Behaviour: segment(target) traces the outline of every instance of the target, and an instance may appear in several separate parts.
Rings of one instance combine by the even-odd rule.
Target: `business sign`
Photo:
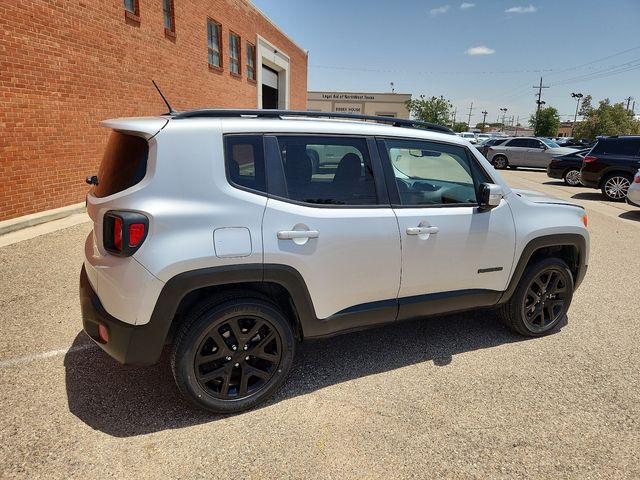
[[[334,111],[338,113],[345,113],[362,114],[362,104],[352,103],[346,103],[336,102],[335,104]]]

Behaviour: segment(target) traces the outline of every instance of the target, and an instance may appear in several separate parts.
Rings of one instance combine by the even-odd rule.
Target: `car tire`
[[[625,201],[628,189],[633,181],[633,177],[631,175],[623,173],[615,173],[610,175],[609,175],[603,180],[601,188],[602,195],[608,200],[619,202]]]
[[[265,401],[275,393],[285,380],[291,368],[295,353],[296,341],[293,328],[276,305],[261,297],[241,296],[230,299],[228,295],[222,298],[214,298],[201,303],[191,310],[177,332],[171,357],[171,366],[178,389],[191,404],[214,413],[234,413],[251,408]]]
[[[582,185],[580,179],[580,169],[570,169],[564,172],[563,178],[564,182],[569,186],[578,186]]]
[[[493,164],[494,168],[499,169],[506,169],[509,165],[509,163],[507,157],[503,155],[495,155],[492,159],[491,163]]]
[[[503,323],[512,330],[524,336],[537,337],[550,333],[565,317],[570,306],[574,289],[574,283],[572,274],[565,262],[558,258],[546,258],[528,266],[520,280],[515,292],[510,299],[499,308],[499,314]]]

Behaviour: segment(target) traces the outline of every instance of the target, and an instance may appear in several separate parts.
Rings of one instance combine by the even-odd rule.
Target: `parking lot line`
[[[65,355],[70,352],[72,353],[89,349],[95,348],[95,344],[86,344],[70,348],[53,350],[29,355],[0,360],[0,369],[17,366],[39,360]]]

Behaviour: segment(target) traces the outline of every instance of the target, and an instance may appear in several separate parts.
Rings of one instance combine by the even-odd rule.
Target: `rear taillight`
[[[551,161],[551,163],[557,163],[561,162],[561,160],[557,158],[552,158]]]
[[[104,215],[103,232],[103,243],[106,250],[115,255],[122,256],[129,256],[136,252],[144,241],[148,232],[149,223],[146,216],[137,212],[109,211]]]
[[[583,163],[590,163],[594,162],[598,160],[598,158],[594,156],[585,156],[583,160]]]
[[[634,179],[634,183],[640,183],[640,174],[637,174]]]
[[[137,223],[129,226],[129,247],[135,247],[139,246],[144,238],[146,230],[144,223]]]

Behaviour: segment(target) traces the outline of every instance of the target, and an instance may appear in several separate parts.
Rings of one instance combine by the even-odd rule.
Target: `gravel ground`
[[[121,367],[100,351],[81,332],[77,288],[84,239],[90,228],[86,223],[0,248],[0,478],[341,478],[640,478],[640,366],[637,304],[640,291],[640,210],[601,201],[596,190],[565,187],[537,171],[504,171],[511,186],[539,190],[576,201],[588,207],[592,246],[589,270],[582,287],[576,292],[567,323],[553,335],[526,341],[502,328],[493,313],[484,311],[399,324],[302,345],[289,381],[267,406],[235,416],[217,417],[191,409],[179,396],[170,374],[166,353],[158,365],[148,368]]]

